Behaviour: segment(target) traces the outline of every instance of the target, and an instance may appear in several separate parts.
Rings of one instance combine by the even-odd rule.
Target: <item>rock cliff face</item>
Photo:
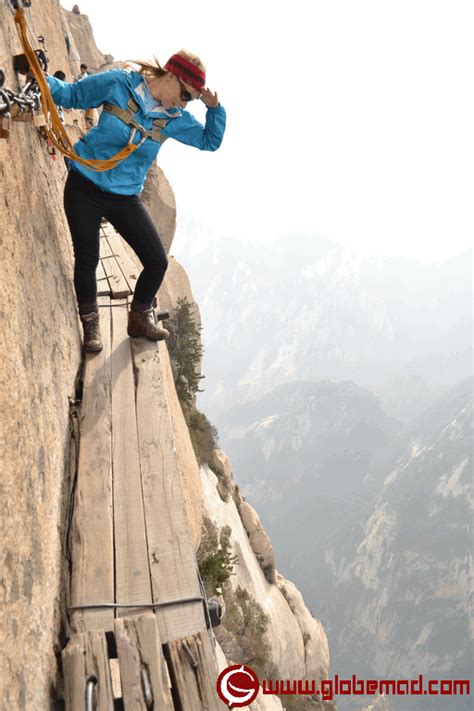
[[[61,555],[61,535],[64,528],[69,466],[72,454],[68,398],[75,395],[75,381],[81,358],[72,282],[72,253],[69,245],[67,224],[62,208],[62,186],[65,170],[62,160],[52,161],[39,134],[28,124],[18,123],[13,126],[9,140],[0,140],[0,212],[2,251],[1,275],[2,293],[2,365],[0,372],[1,503],[0,536],[2,547],[0,598],[1,618],[0,665],[1,709],[47,708],[51,683],[55,675],[56,665],[53,651],[60,627],[62,562]],[[63,34],[63,20],[57,1],[47,0],[36,4],[31,13],[37,33],[46,36],[52,67],[68,66]],[[17,87],[12,68],[12,55],[21,51],[8,3],[0,5],[0,65],[6,69],[8,87]]]
[[[66,171],[61,156],[53,160],[32,124],[15,123],[9,140],[0,141],[2,252],[1,276],[2,284],[3,363],[0,372],[1,443],[2,451],[0,486],[2,554],[0,596],[1,609],[0,674],[2,709],[49,709],[56,699],[57,669],[54,651],[59,651],[63,635],[68,577],[64,546],[75,454],[74,437],[78,430],[70,413],[70,398],[76,397],[76,383],[81,366],[81,347],[72,282],[72,252],[67,224],[62,209],[62,190]],[[273,661],[283,675],[322,677],[328,672],[328,643],[320,623],[309,615],[297,590],[276,572],[273,551],[255,512],[241,502],[240,516],[232,496],[232,478],[228,469],[227,502],[216,491],[216,476],[207,468],[199,469],[175,390],[170,368],[165,385],[172,412],[190,525],[197,550],[201,538],[202,502],[207,516],[232,525],[232,544],[240,557],[236,581],[250,590],[271,620],[267,634]],[[77,74],[79,57],[95,69],[104,58],[95,47],[87,19],[76,13],[63,12],[57,0],[33,2],[30,15],[36,35],[44,34],[51,70],[62,69],[69,79]],[[171,245],[175,223],[175,205],[172,191],[162,173],[157,169],[146,196],[167,248]],[[7,2],[0,5],[0,65],[6,69],[8,87],[19,88],[12,70],[11,56],[21,50]],[[193,299],[187,275],[173,258],[160,297],[161,307],[173,310],[179,297]],[[280,700],[265,696],[254,704],[255,711],[281,708]],[[222,452],[215,455],[225,462]]]
[[[204,515],[208,517],[220,531],[227,526],[230,530],[230,540],[233,554],[237,556],[238,561],[230,578],[230,585],[235,592],[240,587],[259,603],[268,618],[267,633],[261,642],[269,644],[269,667],[275,670],[276,678],[291,679],[320,679],[328,677],[329,653],[326,635],[319,620],[313,617],[307,609],[299,592],[294,585],[274,570],[273,550],[271,554],[274,583],[270,582],[266,566],[267,561],[262,565],[259,554],[255,554],[256,516],[251,507],[240,501],[236,504],[233,497],[223,502],[218,491],[218,477],[206,466],[201,471],[202,478]],[[228,656],[232,659],[233,642],[231,635],[218,636]],[[261,537],[265,539],[265,552],[268,556],[269,540],[259,524]],[[245,510],[242,517],[242,506]]]
[[[472,456],[472,378],[456,386],[414,423],[399,445],[388,468],[383,488],[363,531],[352,563],[339,573],[341,589],[362,587],[356,604],[348,611],[353,623],[339,631],[341,645],[346,655],[363,649],[364,671],[390,679],[392,674],[407,678],[423,672],[424,676],[467,679],[472,672],[469,635],[472,562],[471,514]]]
[[[232,462],[242,490],[255,504],[278,553],[280,568],[295,578],[310,608],[316,609],[326,628],[331,630],[331,668],[343,676],[355,673],[361,678],[416,678],[418,674],[433,678],[470,678],[470,605],[472,590],[471,490],[472,484],[472,378],[459,383],[405,427],[387,416],[374,395],[352,383],[298,383],[282,386],[261,400],[232,409],[224,420]],[[389,706],[395,710],[470,708],[467,699],[430,699],[393,699]],[[355,710],[357,700],[340,698],[338,708]]]
[[[103,55],[98,49],[94,40],[93,31],[88,16],[81,13],[62,9],[62,14],[69,29],[69,38],[72,39],[76,50],[72,49],[74,59],[79,60],[79,64],[86,63],[89,72],[95,72],[104,65],[112,61],[111,55]],[[76,72],[79,73],[79,66]]]

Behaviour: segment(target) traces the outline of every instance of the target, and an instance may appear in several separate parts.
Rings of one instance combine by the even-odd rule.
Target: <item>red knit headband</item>
[[[167,62],[164,67],[165,70],[172,73],[182,79],[187,84],[200,91],[205,87],[205,72],[195,65],[179,54],[174,54]]]

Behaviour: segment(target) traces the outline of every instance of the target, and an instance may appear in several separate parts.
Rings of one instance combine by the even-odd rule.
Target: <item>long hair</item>
[[[147,78],[162,77],[168,73],[161,65],[155,55],[153,60],[128,60],[125,66],[129,66],[130,68],[139,67],[139,73]],[[196,55],[183,48],[176,53],[183,57],[200,69],[201,71],[205,72],[206,70],[205,66],[201,59]]]
[[[138,72],[147,78],[161,77],[166,75],[167,71],[162,68],[156,56],[154,56],[153,60],[127,60],[125,66],[134,69],[139,66]]]

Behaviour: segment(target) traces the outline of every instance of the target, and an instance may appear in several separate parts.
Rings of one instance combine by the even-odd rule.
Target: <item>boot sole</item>
[[[84,348],[85,352],[90,353],[95,353],[99,352],[103,350],[103,345],[98,346],[91,347],[91,346],[88,347],[84,346]]]
[[[148,336],[142,333],[135,332],[128,330],[127,332],[130,338],[144,338],[146,339],[154,342],[162,340],[166,340],[167,336],[161,336],[161,335],[156,337]]]

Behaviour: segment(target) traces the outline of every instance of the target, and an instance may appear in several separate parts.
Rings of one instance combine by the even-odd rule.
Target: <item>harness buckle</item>
[[[142,126],[138,124],[133,129],[135,133],[133,135],[137,132],[141,135],[141,139],[138,144],[138,147],[142,145],[146,140],[149,134],[149,132]],[[130,140],[133,140],[132,136]]]

